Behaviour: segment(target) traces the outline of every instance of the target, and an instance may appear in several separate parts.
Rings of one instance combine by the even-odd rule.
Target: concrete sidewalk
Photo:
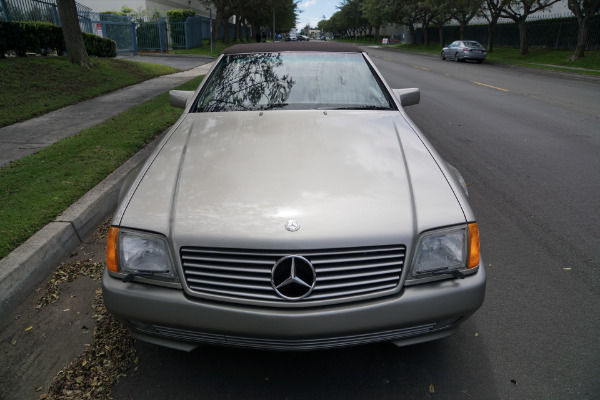
[[[129,87],[51,112],[42,116],[8,126],[0,129],[0,168],[27,155],[31,154],[64,138],[96,125],[132,107],[184,83],[196,76],[205,74],[213,63],[209,57],[195,58],[197,66],[188,70],[174,74],[161,76]],[[146,56],[144,61],[154,63],[158,58]],[[136,61],[141,59],[137,56]]]
[[[31,238],[0,261],[0,320],[42,283],[63,259],[70,254],[97,225],[114,210],[121,185],[128,173],[143,161],[161,137],[139,152],[76,202],[50,223],[35,234]],[[206,74],[212,65],[211,58],[198,58],[198,66],[182,72],[156,78],[52,112],[40,117],[0,129],[0,168],[53,143],[100,123],[132,107],[169,90],[199,75]],[[155,62],[153,58],[145,61]]]

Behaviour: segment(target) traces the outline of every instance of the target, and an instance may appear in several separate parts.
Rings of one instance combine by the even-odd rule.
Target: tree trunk
[[[89,68],[91,64],[85,47],[74,0],[57,0],[57,4],[62,27],[63,35],[68,58],[71,63],[77,64]]]
[[[460,40],[465,40],[465,39],[466,21],[462,20],[460,22]]]
[[[494,40],[494,36],[498,18],[492,18],[488,25],[488,35],[487,52],[489,53],[493,52]]]
[[[229,20],[231,17],[231,15],[224,15],[222,19],[223,33],[223,42],[228,44],[232,38],[229,37]]]
[[[222,21],[224,12],[224,6],[219,6],[216,11],[215,21],[213,25],[213,29],[212,36],[213,43],[216,43],[218,39],[218,36]]]
[[[579,24],[578,33],[578,39],[576,47],[574,52],[570,60],[574,61],[581,58],[584,58],[585,49],[587,40],[589,27],[589,23],[592,15],[586,14],[584,18],[582,18]]]
[[[237,42],[241,41],[240,39],[241,21],[241,17],[238,15],[236,15],[236,20],[234,36],[234,41]]]
[[[410,40],[410,44],[414,45],[416,44],[416,40],[414,24],[409,24],[409,30]]]
[[[524,18],[517,22],[519,31],[520,45],[520,54],[523,55],[527,55],[528,53],[527,33],[526,32],[526,22]]]
[[[377,26],[376,29],[376,41],[378,42],[382,41],[380,39],[380,26]]]
[[[438,27],[439,38],[440,48],[446,47],[444,45],[444,28],[443,24],[439,24]]]

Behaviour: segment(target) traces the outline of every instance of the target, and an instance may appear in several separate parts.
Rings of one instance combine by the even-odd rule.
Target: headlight
[[[459,271],[476,267],[479,261],[479,235],[476,223],[465,226],[442,229],[424,233],[420,237],[417,244],[411,275],[413,279],[428,277],[435,275],[449,274],[462,277],[462,273]]]
[[[125,274],[130,279],[136,276],[150,277],[162,280],[172,281],[174,278],[174,271],[166,238],[160,235],[136,231],[119,229],[115,227],[111,227],[109,233],[107,248],[107,266],[110,271],[118,273]]]

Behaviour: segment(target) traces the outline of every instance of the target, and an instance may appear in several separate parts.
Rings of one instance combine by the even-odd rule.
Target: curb
[[[164,136],[164,132],[152,142],[119,167],[67,209],[52,222],[43,227],[24,243],[0,261],[0,320],[4,319],[8,314],[42,284],[59,263],[81,244],[84,239],[116,208],[120,189],[129,173],[139,167]]]
[[[139,50],[137,56],[133,56],[132,53],[125,53],[118,55],[125,57],[170,57],[177,58],[175,57],[188,58],[196,58],[203,59],[216,60],[219,54],[213,55],[213,56],[197,54],[187,54],[165,53],[153,53],[139,52]]]

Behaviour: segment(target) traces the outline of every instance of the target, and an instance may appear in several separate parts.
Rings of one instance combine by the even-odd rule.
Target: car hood
[[[302,248],[330,248],[409,243],[419,231],[466,222],[463,210],[434,157],[400,112],[344,111],[280,111],[254,112],[201,113],[186,115],[149,160],[121,206],[121,226],[157,232],[167,235],[177,249],[182,246],[289,249]],[[295,233],[285,230],[285,222],[292,219],[301,225]]]

